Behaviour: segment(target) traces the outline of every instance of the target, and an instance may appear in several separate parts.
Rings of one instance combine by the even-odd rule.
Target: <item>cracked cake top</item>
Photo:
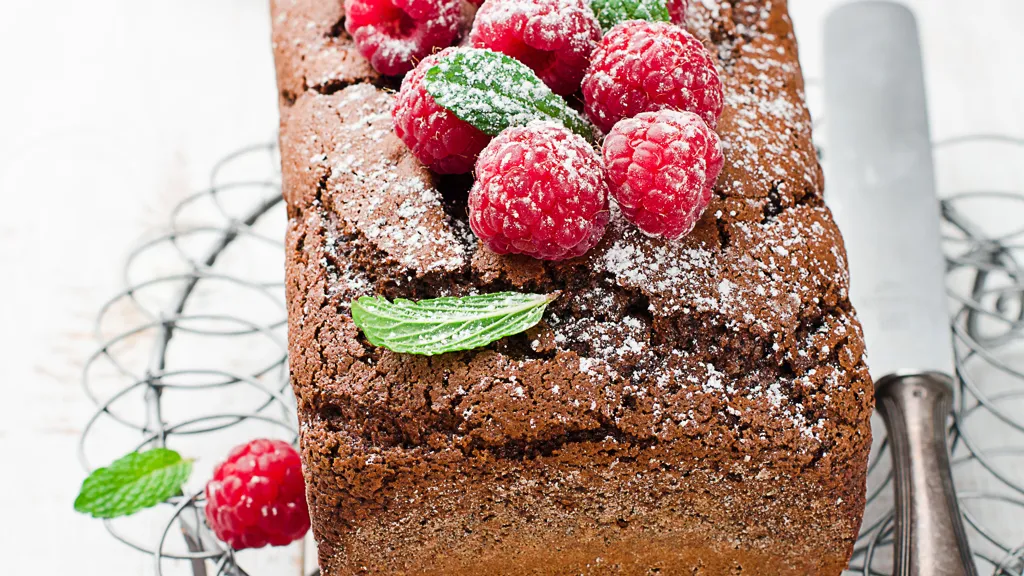
[[[576,436],[658,442],[687,438],[679,457],[705,458],[712,454],[762,455],[780,466],[802,467],[847,456],[833,451],[854,449],[838,440],[865,427],[870,395],[861,337],[847,299],[848,280],[842,240],[822,199],[822,177],[813,146],[794,41],[784,4],[706,1],[691,7],[690,28],[715,55],[724,87],[724,110],[718,125],[726,162],[707,211],[692,233],[677,242],[647,237],[627,223],[615,209],[603,240],[583,258],[547,263],[520,256],[499,256],[482,247],[469,229],[464,196],[472,180],[463,176],[437,176],[423,167],[391,130],[389,84],[357,57],[340,26],[340,7],[311,0],[278,0],[275,13],[279,76],[286,112],[281,135],[285,195],[292,220],[290,274],[293,363],[301,408],[334,420],[371,445],[449,446],[468,452],[478,448],[533,450]],[[426,359],[370,347],[353,326],[347,308],[351,299],[368,294],[417,299],[498,291],[561,292],[538,327],[479,350]]]

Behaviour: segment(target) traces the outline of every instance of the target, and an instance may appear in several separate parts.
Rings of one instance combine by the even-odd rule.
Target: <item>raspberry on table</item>
[[[691,231],[709,203],[714,185],[725,163],[719,136],[695,113],[667,110],[642,113],[633,118],[622,120],[615,125],[604,141],[603,154],[611,192],[625,217],[647,234],[672,239],[680,238]]]
[[[436,49],[450,46],[458,40],[463,17],[462,0],[345,0],[345,26],[360,52],[380,74],[392,76],[400,75],[412,69],[417,61],[428,55]]]
[[[487,0],[477,13],[470,35],[470,43],[477,47],[490,49],[515,58],[528,66],[557,94],[566,95],[577,91],[588,65],[591,53],[601,38],[601,28],[595,16],[583,0]]]
[[[671,22],[678,25],[681,25],[685,24],[686,18],[686,12],[688,4],[688,0],[667,0],[667,7],[670,17]]]
[[[465,173],[471,171],[479,153],[491,139],[487,134],[457,117],[450,111],[440,106],[426,90],[424,79],[427,70],[434,65],[441,57],[466,48],[449,48],[426,58],[404,79],[392,109],[393,124],[396,134],[422,163],[435,172],[443,174]]]
[[[493,139],[480,155],[476,165],[476,180],[469,194],[468,206],[472,230],[488,248],[499,254],[522,254],[545,260],[561,260],[582,256],[599,242],[609,221],[608,186],[600,158],[584,139],[560,125],[549,122],[535,121],[525,126],[509,128]]]
[[[278,440],[257,439],[233,449],[226,460],[215,468],[213,477],[206,486],[206,518],[217,537],[237,550],[262,547],[266,545],[281,546],[302,538],[311,526],[305,495],[305,488],[299,454],[288,444]]]
[[[620,120],[640,113],[668,108],[693,112],[699,115],[711,128],[715,128],[723,109],[723,88],[711,55],[698,39],[681,27],[665,22],[652,22],[633,20],[616,25],[605,36],[592,55],[590,66],[582,82],[585,109],[591,121],[605,132]]]

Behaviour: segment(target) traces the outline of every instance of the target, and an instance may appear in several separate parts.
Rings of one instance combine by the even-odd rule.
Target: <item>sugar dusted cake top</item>
[[[497,256],[480,247],[466,225],[464,200],[467,179],[431,175],[391,132],[389,109],[392,96],[359,78],[380,82],[371,72],[345,66],[343,39],[324,39],[344,80],[305,82],[306,93],[288,110],[282,138],[286,198],[314,243],[303,246],[321,277],[326,297],[302,322],[337,324],[361,381],[407,386],[412,372],[447,399],[445,411],[423,405],[421,412],[380,405],[365,390],[343,385],[329,391],[332,403],[375,416],[364,424],[394,433],[415,421],[417,442],[434,430],[468,445],[543,442],[572,431],[599,430],[641,438],[714,437],[742,452],[767,451],[797,466],[828,456],[837,436],[859,426],[866,390],[860,335],[847,303],[847,275],[841,238],[822,199],[822,178],[810,137],[810,128],[788,15],[744,2],[733,7],[707,1],[692,8],[692,28],[718,55],[727,103],[719,127],[727,162],[706,215],[692,234],[677,243],[645,237],[614,214],[605,239],[584,258],[562,263],[544,263],[524,257]],[[427,361],[369,348],[345,321],[347,302],[363,293],[416,299],[504,289],[562,293],[538,328],[485,349]],[[278,2],[282,29],[328,31],[331,16],[312,12],[313,2]],[[309,70],[309,60],[281,58],[282,83]]]
[[[781,554],[790,565],[844,567],[861,518],[872,399],[860,330],[847,298],[848,276],[842,240],[822,199],[822,177],[815,153],[793,33],[784,2],[693,0],[686,25],[714,55],[724,88],[724,111],[717,125],[726,161],[709,206],[692,233],[677,242],[647,237],[614,210],[603,240],[583,257],[559,262],[496,254],[482,247],[468,226],[466,198],[472,177],[433,175],[391,130],[395,81],[380,77],[359,57],[344,31],[340,2],[274,0],[274,38],[282,107],[283,188],[289,211],[287,279],[291,371],[298,404],[311,510],[325,574],[365,571],[402,574],[434,562],[442,574],[494,572],[550,573],[552,561],[574,574],[618,549],[625,564],[648,552],[663,566],[687,549],[676,540],[654,542],[651,533],[728,540],[726,556],[757,574],[780,571],[757,553]],[[362,295],[418,299],[508,290],[559,294],[536,328],[477,350],[429,357],[400,354],[370,345],[352,322],[349,302]],[[691,559],[715,573],[712,556],[698,542]]]

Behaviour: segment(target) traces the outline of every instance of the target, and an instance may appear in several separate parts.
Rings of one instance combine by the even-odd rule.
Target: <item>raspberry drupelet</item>
[[[667,0],[667,7],[670,17],[671,22],[678,25],[682,25],[685,24],[686,16],[686,12],[688,4],[688,0]]]
[[[279,546],[285,545],[303,537],[309,529],[310,525],[300,458],[297,452],[287,443],[277,440],[258,439],[234,448],[224,462],[217,466],[213,477],[206,486],[206,521],[219,538],[235,549],[258,548],[268,545]]]
[[[619,120],[632,117],[640,113],[668,108],[695,112],[714,130],[723,109],[723,88],[711,55],[698,39],[682,28],[671,23],[630,20],[615,26],[605,36],[592,55],[590,66],[582,82],[585,109],[591,121],[606,132]]]
[[[595,16],[583,0],[487,0],[477,13],[470,35],[470,42],[475,46],[501,52],[526,64],[557,94],[566,95],[577,91],[588,65],[591,53],[601,39],[601,28]]]
[[[422,163],[435,172],[445,174],[465,173],[471,171],[479,153],[487,144],[491,137],[468,123],[458,118],[450,111],[440,106],[426,90],[424,83],[425,72],[443,57],[463,48],[449,48],[426,58],[404,79],[392,109],[393,124],[396,134]]]
[[[561,260],[582,256],[599,242],[609,221],[608,188],[600,158],[584,139],[560,125],[548,122],[532,122],[526,126],[509,128],[493,139],[480,155],[476,167],[476,180],[469,194],[468,206],[472,230],[488,248],[499,254],[522,254],[545,260]]]
[[[436,49],[448,47],[457,41],[460,33],[463,16],[463,0],[345,0],[345,27],[361,53],[380,74],[391,76],[400,75],[412,69],[417,61],[432,53]]]
[[[647,234],[672,239],[680,238],[691,231],[709,203],[714,185],[724,165],[721,143],[716,133],[696,114],[671,110],[644,113],[616,124],[603,143],[603,155],[611,192],[625,217]]]

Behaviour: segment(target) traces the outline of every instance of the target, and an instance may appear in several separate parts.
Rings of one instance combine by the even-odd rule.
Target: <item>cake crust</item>
[[[380,77],[365,59],[361,57],[344,28],[344,1],[302,0],[272,0],[271,5],[272,39],[282,111],[286,111],[298,97],[308,91],[326,94],[356,83],[380,81]]]
[[[727,161],[710,206],[694,232],[677,243],[647,238],[615,214],[603,241],[584,258],[558,263],[495,255],[478,245],[464,218],[468,178],[435,176],[421,166],[391,130],[390,95],[341,30],[338,2],[274,0],[274,38],[282,106],[281,146],[284,194],[288,204],[287,269],[291,370],[298,405],[308,496],[323,574],[839,574],[848,560],[861,520],[873,401],[860,329],[847,297],[848,278],[842,239],[822,201],[822,177],[813,146],[795,44],[785,2],[694,2],[687,25],[717,56],[727,102],[718,128]],[[351,321],[347,302],[365,293],[416,299],[502,290],[560,293],[540,326],[482,349],[427,358],[397,354],[368,345]]]

